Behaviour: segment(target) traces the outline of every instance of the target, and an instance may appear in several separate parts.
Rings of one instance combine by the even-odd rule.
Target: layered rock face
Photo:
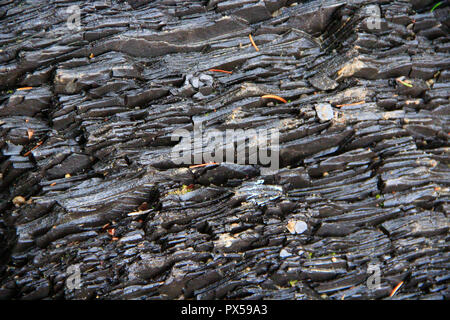
[[[193,0],[5,1],[0,1],[1,48],[0,57],[0,299],[444,299],[449,298],[449,145],[450,103],[449,5],[445,2],[436,7],[434,1],[385,1]],[[205,132],[235,130],[238,139],[253,141],[246,133],[272,129],[279,133],[279,142],[268,147],[271,152],[277,151],[277,168],[261,162],[194,161],[184,164],[173,160],[173,150],[183,142],[172,138],[177,131],[193,133],[200,122]],[[262,95],[276,95],[285,101],[267,98]],[[193,147],[193,157],[201,151]],[[250,161],[250,151],[243,156]]]

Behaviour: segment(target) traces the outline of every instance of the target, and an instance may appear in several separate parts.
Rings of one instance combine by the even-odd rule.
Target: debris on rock
[[[316,104],[315,109],[320,122],[326,122],[332,120],[334,117],[334,113],[333,109],[331,105],[327,103]]]
[[[287,229],[288,229],[290,233],[295,234],[301,234],[305,232],[308,228],[307,222],[301,221],[290,220],[287,225]]]
[[[449,299],[449,178],[450,70],[448,2],[437,5],[432,1],[318,1],[254,0],[206,1],[140,0],[82,1],[64,0],[51,7],[42,1],[2,1],[0,12],[1,38],[0,63],[0,299],[119,299],[160,300],[174,299],[279,300],[342,299]],[[82,285],[80,290],[67,287],[68,273],[74,265],[80,266]],[[374,291],[366,286],[373,264],[380,268],[380,284]],[[71,25],[66,11],[73,5],[80,9],[80,26]],[[233,133],[232,141],[225,141],[218,134]],[[259,133],[275,132],[274,141]],[[185,161],[178,161],[174,151],[180,151]]]

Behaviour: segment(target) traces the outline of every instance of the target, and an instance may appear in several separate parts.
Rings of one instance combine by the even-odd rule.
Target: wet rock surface
[[[449,6],[439,6],[432,13],[430,1],[298,1],[274,0],[224,1],[87,1],[2,1],[0,13],[1,37],[0,64],[0,299],[443,299],[449,299],[449,151]],[[205,130],[278,128],[280,170],[267,170],[268,166],[221,162],[190,168],[171,159],[172,148],[179,143],[170,138],[177,129],[192,130],[199,121]],[[370,263],[380,267],[381,283],[376,289],[367,287]],[[68,28],[69,7],[75,5],[80,11],[80,28]],[[80,267],[80,288],[67,286],[73,265]],[[285,98],[286,104],[260,98],[267,93]],[[403,285],[393,298],[389,292],[403,280]],[[251,33],[258,50],[249,41]]]

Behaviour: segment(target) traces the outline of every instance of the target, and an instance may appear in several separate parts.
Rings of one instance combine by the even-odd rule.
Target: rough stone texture
[[[0,11],[1,38],[0,69],[0,299],[387,299],[397,283],[405,282],[393,299],[449,299],[449,161],[450,103],[449,6],[442,5],[431,14],[432,1],[312,1],[258,0],[230,1],[114,0],[110,1],[2,1]],[[271,171],[259,165],[220,163],[194,168],[172,161],[169,154],[178,143],[170,138],[176,129],[191,130],[200,120],[206,130],[277,128],[280,132],[280,170]],[[381,286],[375,290],[367,288],[368,264],[377,263],[381,270]],[[68,6],[80,6],[81,20],[80,30],[68,30]],[[80,265],[81,289],[66,287],[69,266]],[[315,105],[330,104],[335,116],[322,124],[316,114]],[[276,94],[288,100],[286,104],[260,99],[263,94]],[[247,37],[251,32],[260,51],[256,51]],[[376,22],[367,12],[382,12]],[[233,74],[208,71],[221,68]],[[408,80],[411,87],[397,80]]]

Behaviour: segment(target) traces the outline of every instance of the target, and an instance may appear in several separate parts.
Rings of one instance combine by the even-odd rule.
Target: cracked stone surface
[[[431,13],[431,1],[292,1],[288,0],[204,1],[197,0],[26,1],[0,1],[0,162],[0,299],[449,299],[449,232],[450,158],[449,153],[450,103],[449,5],[441,5]],[[206,131],[233,129],[278,129],[280,169],[268,170],[267,164],[221,162],[190,168],[190,164],[178,164],[170,157],[174,147],[182,143],[170,139],[176,130],[192,131],[200,121]],[[380,267],[380,286],[375,289],[367,287],[369,263]],[[80,10],[80,28],[69,29],[67,9],[75,4]],[[66,286],[71,265],[80,267],[80,289]],[[268,94],[281,96],[287,103],[260,98]],[[401,289],[391,298],[389,293],[402,281]],[[259,51],[249,43],[250,33]],[[317,106],[326,106],[325,113],[317,111]]]

